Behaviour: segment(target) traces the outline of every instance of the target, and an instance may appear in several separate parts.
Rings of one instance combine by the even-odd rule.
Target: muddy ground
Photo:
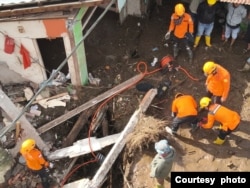
[[[145,115],[144,126],[154,129],[154,135],[146,134],[147,129],[140,125],[135,131],[133,139],[141,143],[141,147],[129,145],[121,154],[113,166],[107,179],[102,187],[147,188],[153,187],[154,180],[149,177],[150,163],[155,154],[154,142],[164,138],[168,139],[170,144],[176,149],[177,154],[172,171],[250,171],[249,151],[250,147],[249,106],[250,101],[249,97],[250,89],[249,83],[250,77],[249,73],[238,72],[237,69],[242,68],[250,53],[243,54],[243,50],[247,45],[241,33],[231,51],[228,45],[222,46],[221,34],[222,28],[220,24],[216,22],[212,37],[212,47],[207,49],[202,38],[199,47],[195,50],[193,63],[189,63],[186,51],[181,51],[175,63],[179,64],[183,69],[176,71],[164,73],[159,69],[159,62],[153,67],[151,63],[154,57],[160,59],[167,55],[172,54],[172,42],[166,47],[164,37],[167,30],[174,4],[178,1],[164,1],[163,6],[153,11],[151,16],[135,17],[131,16],[127,17],[123,24],[120,24],[118,14],[114,12],[108,12],[101,21],[86,39],[85,43],[88,71],[95,77],[101,79],[99,86],[90,85],[84,86],[78,90],[78,100],[72,100],[67,103],[67,108],[59,108],[43,111],[36,126],[42,125],[58,116],[60,112],[65,113],[113,87],[139,74],[144,74],[144,78],[139,83],[135,83],[130,87],[112,98],[108,103],[109,109],[106,117],[108,121],[108,134],[120,132],[124,128],[146,92],[137,90],[138,84],[143,83],[156,88],[165,81],[171,81],[171,86],[164,95],[154,98]],[[224,105],[238,112],[242,118],[240,126],[236,132],[232,133],[223,146],[214,145],[213,140],[217,137],[216,129],[208,130],[200,129],[191,134],[189,125],[183,125],[178,131],[178,136],[172,137],[165,132],[164,127],[171,126],[171,103],[176,92],[180,92],[194,96],[197,102],[205,95],[205,78],[202,71],[203,63],[208,60],[212,60],[228,69],[231,74],[231,89],[228,99]],[[71,129],[78,117],[77,116],[54,128],[49,132],[57,138],[54,143],[54,148],[60,148],[63,140]],[[99,166],[95,165],[87,165],[74,173],[68,180],[69,182],[86,177],[92,177]],[[81,164],[93,158],[90,154],[79,158],[76,165]],[[77,139],[82,139],[87,137],[88,128],[87,124],[80,133]],[[94,23],[95,19],[102,13],[103,9],[98,9],[89,24]],[[104,135],[103,130],[99,130],[93,135],[99,137]],[[63,163],[68,164],[66,160],[54,162],[59,166]],[[108,154],[110,147],[101,151],[104,155]],[[166,187],[170,187],[170,183],[166,181]],[[164,126],[160,122],[164,121]]]
[[[249,135],[250,131],[249,122],[249,81],[250,77],[249,73],[238,72],[237,69],[242,68],[250,53],[243,54],[243,50],[247,45],[241,33],[232,50],[230,50],[228,45],[222,46],[221,34],[222,28],[217,19],[212,36],[212,48],[206,49],[203,37],[199,46],[194,52],[194,60],[192,64],[187,61],[187,55],[185,51],[181,51],[179,56],[176,62],[187,71],[188,74],[181,70],[177,72],[163,74],[160,70],[153,73],[146,74],[141,83],[148,83],[156,87],[165,80],[171,79],[173,88],[169,90],[167,94],[161,98],[155,98],[145,114],[151,116],[157,119],[171,122],[170,109],[171,102],[175,93],[180,92],[193,95],[198,102],[205,93],[205,89],[204,85],[205,79],[202,72],[202,67],[205,61],[212,60],[228,69],[231,74],[231,88],[228,100],[223,104],[241,114],[242,121],[238,130],[230,135],[224,145],[220,146],[215,145],[211,142],[216,138],[217,134],[216,130],[199,130],[191,134],[190,129],[188,125],[184,125],[179,129],[178,136],[174,139],[161,132],[158,138],[167,138],[177,151],[177,156],[173,167],[173,171],[249,171]],[[175,2],[164,2],[162,7],[154,10],[151,17],[138,18],[129,16],[121,26],[118,21],[118,15],[112,12],[108,13],[87,39],[85,45],[87,54],[88,68],[95,76],[101,78],[101,86],[115,85],[117,80],[117,75],[121,75],[121,81],[127,80],[133,76],[139,74],[138,67],[139,62],[145,62],[148,72],[153,71],[159,67],[158,63],[154,68],[150,64],[155,56],[159,59],[165,56],[172,53],[172,47],[170,42],[169,47],[164,46],[165,42],[163,38],[168,28],[170,18]],[[144,143],[146,147],[140,152],[136,151],[133,160],[123,160],[128,162],[122,165],[125,173],[125,180],[120,187],[148,188],[153,187],[153,181],[149,176],[149,166],[152,158],[155,154],[152,143]],[[125,102],[121,111],[118,108],[115,113],[119,114],[115,126],[118,130],[128,122],[129,118],[139,103],[140,96],[145,92],[138,91],[135,86],[120,94],[116,99],[122,98],[121,103]],[[125,152],[122,157],[126,158],[129,155]],[[167,187],[170,187],[169,182],[166,182]],[[168,122],[165,126],[172,126]]]

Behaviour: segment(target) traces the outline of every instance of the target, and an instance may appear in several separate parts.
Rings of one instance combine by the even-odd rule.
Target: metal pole
[[[24,113],[25,113],[29,106],[31,106],[32,103],[41,92],[56,75],[63,67],[67,62],[69,59],[81,44],[86,38],[93,30],[95,27],[104,16],[109,9],[116,0],[112,0],[105,9],[103,13],[99,16],[95,23],[91,25],[91,26],[87,31],[80,41],[78,43],[73,49],[70,54],[66,58],[51,75],[49,79],[46,80],[35,94],[26,105],[20,113],[12,122],[9,126],[5,127],[0,130],[0,138],[5,135],[5,133],[9,131],[10,129],[14,129],[15,128],[15,124]]]

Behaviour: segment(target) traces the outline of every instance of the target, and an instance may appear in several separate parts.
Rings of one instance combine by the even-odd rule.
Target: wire
[[[91,163],[98,162],[97,156],[95,154],[93,150],[91,142],[92,128],[96,117],[99,112],[109,101],[122,92],[130,88],[137,83],[143,79],[144,77],[157,72],[158,71],[162,69],[162,67],[154,69],[154,70],[149,72],[148,69],[148,67],[146,63],[142,61],[138,62],[136,67],[137,71],[141,74],[141,78],[138,80],[128,85],[118,92],[114,94],[105,100],[99,105],[94,114],[92,117],[88,132],[88,142],[91,153],[94,158],[95,159],[84,163],[80,165],[76,168],[71,171],[64,179],[61,184],[61,185],[65,185],[64,184],[67,180],[76,170],[85,165]],[[183,71],[187,76],[193,80],[198,80],[190,75],[184,68],[180,67],[178,68]],[[164,100],[160,102],[164,102],[166,100]]]
[[[96,159],[88,161],[84,163],[83,163],[72,170],[63,180],[60,184],[60,185],[62,188],[64,184],[73,173],[81,167],[91,163],[93,163],[97,161]]]
[[[182,70],[189,78],[195,81],[199,81],[199,79],[197,78],[195,78],[189,74],[187,70],[180,66],[179,65],[178,69]]]

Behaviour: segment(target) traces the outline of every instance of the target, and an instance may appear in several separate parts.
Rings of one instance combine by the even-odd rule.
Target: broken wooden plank
[[[48,147],[43,141],[40,137],[36,130],[30,123],[23,114],[18,121],[19,121],[22,126],[23,132],[22,130],[21,140],[17,142],[15,147],[12,149],[10,149],[11,154],[14,156],[19,152],[20,146],[23,140],[24,140],[28,138],[32,138],[35,140],[37,145],[40,149],[45,151],[49,151],[49,149]],[[0,89],[0,106],[7,114],[11,119],[15,119],[18,113],[19,115],[20,113],[20,111],[4,92]],[[15,126],[13,130],[16,128]]]
[[[17,121],[16,124],[16,130],[15,139],[16,143],[19,137],[20,137],[21,131],[21,125],[19,121]]]
[[[63,148],[72,145],[72,144],[75,140],[79,133],[83,127],[87,122],[89,117],[92,113],[92,110],[88,110],[87,112],[82,112],[78,119],[74,125],[70,132],[67,136],[67,137],[63,142],[62,146]]]
[[[55,160],[64,158],[69,157],[71,158],[79,156],[90,153],[93,151],[98,151],[109,145],[114,144],[119,136],[120,136],[120,133],[116,133],[118,134],[115,134],[101,138],[98,139],[94,137],[88,138],[81,140],[79,140],[72,145],[74,146],[71,146],[57,150],[48,154],[47,158],[50,160]],[[91,147],[90,149],[90,145],[91,143]]]
[[[31,103],[34,104],[35,104],[45,100],[46,101],[58,98],[62,97],[69,94],[67,93],[69,92],[65,92],[61,93],[57,95],[55,95],[51,97],[39,99]]]
[[[129,121],[114,145],[103,162],[101,166],[95,175],[92,180],[90,180],[87,185],[86,183],[86,179],[80,180],[64,185],[64,188],[70,188],[72,187],[77,188],[81,188],[83,184],[83,180],[85,183],[84,188],[94,188],[101,187],[102,184],[108,172],[124,147],[126,143],[126,138],[134,129],[139,120],[142,113],[146,111],[147,108],[152,101],[152,99],[156,96],[157,92],[157,89],[150,89],[146,94],[139,106],[139,107],[134,113],[131,117]]]
[[[100,111],[99,110],[95,118],[95,119],[92,120],[91,132],[91,133],[93,132],[94,134],[102,123],[104,119],[105,117],[106,119],[107,108],[108,110],[108,105],[104,105],[106,106],[102,107]]]
[[[59,117],[53,120],[37,129],[38,133],[41,134],[47,131],[65,121],[69,119],[83,111],[91,107],[108,98],[123,91],[126,87],[127,90],[128,86],[131,86],[141,80],[144,76],[143,74],[139,74],[122,83],[111,89],[105,92],[91,100],[74,109]]]

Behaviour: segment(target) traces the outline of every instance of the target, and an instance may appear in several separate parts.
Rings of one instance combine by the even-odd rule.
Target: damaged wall
[[[38,47],[36,39],[41,38],[52,38],[61,37],[63,38],[66,51],[66,55],[71,52],[70,41],[67,31],[66,26],[67,23],[65,19],[54,19],[52,20],[37,20],[18,21],[0,22],[0,41],[1,45],[0,50],[0,68],[0,79],[3,84],[14,83],[19,83],[28,80],[38,84],[42,82],[47,79],[46,73],[44,68],[44,64]],[[5,42],[7,36],[11,37],[14,41],[14,48],[13,53],[11,50],[6,52],[6,49],[10,47]],[[68,59],[68,63],[72,63],[72,58]]]

